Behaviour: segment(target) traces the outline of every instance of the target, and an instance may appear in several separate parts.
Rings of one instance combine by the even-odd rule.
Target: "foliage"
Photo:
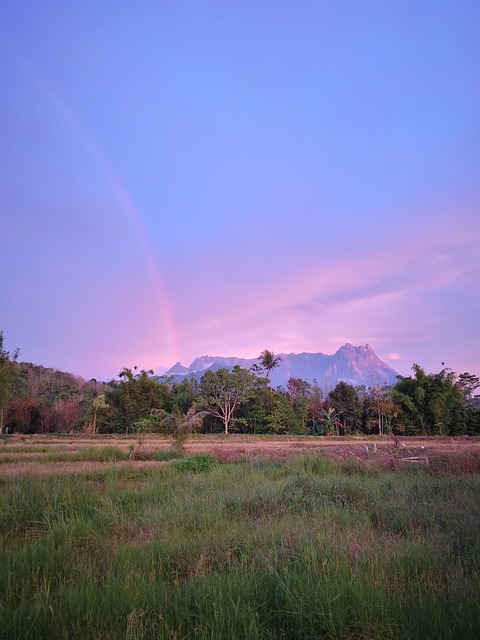
[[[13,389],[17,375],[16,361],[18,356],[18,350],[11,356],[9,352],[5,350],[3,331],[0,330],[0,434],[3,433],[5,422],[5,411],[9,402],[13,395]]]
[[[199,387],[199,400],[202,407],[209,413],[217,418],[221,419],[224,425],[224,430],[227,435],[229,431],[229,426],[234,414],[241,404],[248,400],[254,392],[255,382],[253,375],[246,370],[236,365],[231,372],[227,369],[222,368],[215,372],[208,370],[202,377]]]
[[[308,416],[311,421],[311,425],[309,429],[310,433],[316,433],[319,425],[319,422],[322,416],[323,408],[323,392],[315,380],[310,387],[308,398]]]
[[[340,436],[340,431],[341,423],[337,415],[334,407],[330,406],[329,405],[328,409],[323,409],[321,417],[322,424],[323,430],[324,435],[331,436]]]
[[[395,424],[397,431],[403,432],[409,435],[421,434],[432,435],[457,435],[465,431],[467,420],[465,409],[465,392],[454,373],[448,369],[443,369],[439,374],[427,374],[420,366],[415,364],[412,368],[414,373],[413,377],[401,377],[393,388],[393,400],[399,405],[401,412]]]
[[[168,405],[168,409],[172,411],[175,407],[179,407],[181,411],[185,414],[187,413],[194,403],[195,396],[199,385],[193,376],[188,376],[183,381],[169,385],[165,385],[169,388],[170,393]]]
[[[185,415],[178,406],[173,412],[168,413],[163,410],[153,410],[150,417],[156,420],[158,431],[166,434],[172,438],[173,442],[172,446],[173,450],[182,455],[189,436],[200,428],[208,412],[203,411],[197,412],[194,404]]]
[[[285,395],[277,393],[273,399],[273,408],[267,419],[267,433],[283,434],[292,432],[296,433],[300,432],[298,420],[293,407],[292,406]]]
[[[275,356],[274,351],[264,350],[260,355],[258,359],[259,365],[260,370],[265,371],[270,382],[270,387],[272,384],[272,373],[273,369],[279,366],[282,359],[280,356]]]
[[[261,434],[269,432],[269,420],[275,404],[275,397],[266,386],[267,378],[256,378],[255,383],[255,390],[248,398],[238,409],[238,415],[242,420],[240,429],[235,422],[236,429],[248,433]]]
[[[360,429],[361,425],[361,407],[358,395],[356,389],[352,386],[342,381],[338,383],[334,389],[329,393],[328,400],[328,405],[335,410],[336,415],[341,425],[341,433],[344,435],[353,433]]]
[[[121,380],[117,387],[109,391],[106,396],[106,400],[111,408],[111,414],[110,421],[115,424],[116,429],[128,433],[133,431],[135,423],[148,417],[153,409],[162,409],[162,387],[158,383],[156,379],[152,378],[153,371],[140,370],[137,374],[135,366],[134,370],[125,367],[119,374]]]
[[[473,407],[475,399],[479,397],[474,395],[475,390],[480,387],[480,379],[478,376],[465,372],[458,376],[457,384],[463,397],[465,405],[468,407]]]
[[[363,431],[380,435],[391,433],[394,419],[399,415],[400,409],[399,405],[393,400],[393,391],[392,387],[375,384],[370,388],[369,393],[363,394]]]
[[[176,460],[173,464],[174,469],[181,472],[200,473],[210,472],[218,463],[216,459],[210,455],[206,454],[196,454],[184,458],[180,460]]]
[[[98,414],[102,412],[106,409],[108,409],[108,403],[107,405],[105,394],[102,393],[97,396],[93,398],[92,405],[93,414],[92,419],[92,434],[97,434],[97,422]]]
[[[29,434],[30,433],[38,433],[42,427],[42,410],[37,400],[30,397],[28,398],[18,398],[11,400],[8,406],[8,415],[7,422],[9,430],[13,432]]]

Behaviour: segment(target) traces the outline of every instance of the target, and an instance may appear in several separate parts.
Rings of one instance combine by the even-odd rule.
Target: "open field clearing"
[[[420,458],[419,462],[447,455],[468,457],[480,452],[480,438],[470,437],[407,437],[395,439],[387,437],[308,437],[232,435],[226,436],[195,435],[186,443],[185,454],[209,453],[223,462],[235,462],[243,458],[254,460],[265,457],[283,460],[295,455],[314,453],[324,455],[336,460],[349,460],[389,467],[395,466],[409,458]],[[0,439],[0,476],[16,476],[26,474],[36,474],[86,472],[111,467],[154,466],[171,457],[171,440],[160,435],[147,435],[140,438],[136,435],[125,436],[111,435],[90,436],[14,435]]]
[[[92,438],[16,436],[1,444],[0,483],[0,639],[171,639],[267,640],[476,639],[480,634],[480,500],[480,446],[473,439],[399,441],[313,438],[195,437],[189,441],[185,458],[172,455],[169,440],[147,436],[140,445],[137,438],[105,437]],[[419,461],[401,461],[408,454]]]

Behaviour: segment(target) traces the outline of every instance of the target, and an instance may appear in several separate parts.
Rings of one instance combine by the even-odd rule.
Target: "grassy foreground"
[[[342,465],[318,455],[294,457],[284,461],[262,460],[220,465],[210,456],[194,456],[166,463],[156,470],[112,469],[88,475],[25,477],[0,481],[0,638],[13,639],[225,639],[427,639],[480,637],[480,476],[467,473],[456,475],[419,464],[391,472],[356,464]]]

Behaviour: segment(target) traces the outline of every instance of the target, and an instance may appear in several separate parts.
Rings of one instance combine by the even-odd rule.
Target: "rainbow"
[[[174,362],[178,360],[178,339],[173,307],[161,270],[155,250],[147,234],[140,214],[131,197],[104,151],[70,105],[64,100],[60,94],[34,65],[16,52],[13,56],[33,83],[41,89],[48,99],[62,115],[64,119],[80,138],[91,156],[106,178],[121,208],[126,215],[133,229],[145,256],[155,292],[154,298],[160,302],[161,315],[167,332],[168,352],[161,355],[165,362]]]

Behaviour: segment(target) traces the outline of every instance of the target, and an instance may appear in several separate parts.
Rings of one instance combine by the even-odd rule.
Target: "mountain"
[[[340,381],[344,381],[354,386],[364,385],[368,387],[375,384],[388,385],[395,383],[398,374],[378,357],[369,345],[361,346],[354,346],[350,344],[345,344],[332,355],[326,355],[322,353],[278,354],[282,359],[279,367],[275,368],[272,373],[272,383],[274,387],[281,386],[285,387],[290,377],[300,378],[311,383],[315,380],[326,394]],[[165,373],[165,377],[171,376],[174,381],[178,382],[191,375],[198,379],[208,370],[216,371],[221,368],[231,369],[236,365],[248,369],[255,363],[259,363],[257,358],[248,359],[232,357],[210,356],[202,356],[196,358],[188,368],[178,362]]]

